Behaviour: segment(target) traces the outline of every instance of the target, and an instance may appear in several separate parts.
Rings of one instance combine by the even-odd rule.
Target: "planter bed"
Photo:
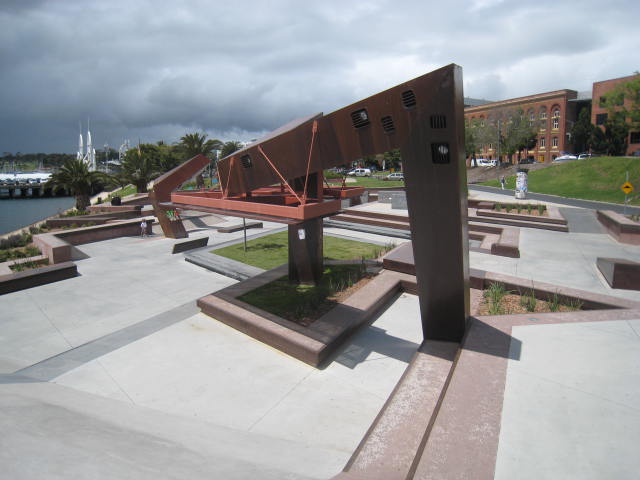
[[[0,275],[0,295],[47,284],[70,278],[77,276],[77,266],[72,262],[64,262],[59,264],[46,266],[15,273]]]

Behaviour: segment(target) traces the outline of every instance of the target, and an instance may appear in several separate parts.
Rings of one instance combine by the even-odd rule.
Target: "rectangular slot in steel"
[[[431,146],[432,159],[433,163],[438,164],[446,164],[450,163],[450,149],[448,143],[432,143]]]
[[[393,133],[395,130],[395,126],[393,120],[391,116],[386,116],[381,118],[381,122],[383,129],[384,133]]]
[[[246,154],[240,157],[240,159],[241,163],[244,168],[248,168],[252,167],[252,162],[251,158],[249,154]]]
[[[366,109],[363,108],[351,113],[352,123],[353,121],[353,126],[357,129],[359,129],[369,125],[370,123],[369,116]]]
[[[432,129],[445,129],[446,127],[446,116],[444,115],[431,115],[430,118],[430,125]]]
[[[412,109],[416,107],[417,102],[415,94],[413,90],[407,90],[401,93],[403,107],[404,106],[407,109]]]

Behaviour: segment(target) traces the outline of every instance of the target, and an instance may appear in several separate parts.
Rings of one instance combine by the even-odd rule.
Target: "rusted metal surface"
[[[161,226],[165,236],[171,238],[186,238],[188,235],[180,218],[175,208],[168,208],[166,205],[162,206],[161,203],[170,202],[172,191],[188,180],[206,167],[210,163],[210,159],[202,155],[198,155],[189,160],[159,177],[154,182],[153,191],[148,195],[154,207],[155,213]]]
[[[184,194],[180,192],[170,195],[174,205],[187,203],[205,208],[217,207],[255,214],[307,221],[330,213],[331,208],[339,209],[338,203],[324,202],[323,197],[332,193],[321,187],[323,170],[398,148],[402,156],[424,336],[428,339],[461,341],[469,312],[469,289],[466,171],[464,161],[462,69],[455,65],[449,65],[326,115],[316,114],[293,121],[264,138],[221,160],[218,165],[221,191],[215,195],[207,193]],[[261,196],[258,189],[281,184],[280,193]],[[313,271],[313,262],[309,261],[306,270]]]
[[[317,284],[321,280],[323,269],[323,231],[322,218],[314,218],[288,227],[288,260],[289,280],[293,282]]]

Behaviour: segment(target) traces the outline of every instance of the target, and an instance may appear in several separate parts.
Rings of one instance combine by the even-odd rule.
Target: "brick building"
[[[569,133],[572,128],[576,118],[577,103],[572,101],[578,99],[578,93],[573,90],[565,89],[522,97],[465,108],[465,122],[469,125],[475,123],[483,127],[487,122],[491,123],[508,121],[508,117],[521,109],[530,125],[537,127],[537,140],[536,145],[533,149],[526,152],[526,156],[534,158],[538,162],[548,162],[561,155],[561,152],[573,150]],[[498,158],[497,144],[492,143],[483,146],[481,154],[486,158]]]
[[[630,76],[607,80],[593,83],[592,96],[592,102],[591,121],[594,125],[602,127],[608,118],[609,113],[608,106],[605,101],[605,95],[614,89],[618,85],[638,77],[639,75]],[[640,132],[636,131],[631,131],[627,140],[627,155],[631,155],[634,152],[640,150]],[[624,99],[624,104],[628,109],[631,103],[628,99]]]
[[[470,102],[465,102],[465,123],[467,127],[474,124],[483,126],[488,122],[493,124],[508,121],[508,117],[521,109],[531,125],[537,128],[537,142],[534,148],[526,152],[526,156],[538,162],[549,162],[566,152],[576,153],[571,142],[571,131],[581,109],[591,107],[591,116],[593,125],[603,125],[607,118],[608,112],[606,106],[600,100],[618,84],[633,79],[635,75],[599,82],[595,82],[591,92],[578,92],[566,89],[500,101],[475,105]],[[504,158],[504,154],[497,152],[497,141],[484,145],[478,155],[488,159]],[[640,149],[640,132],[634,131],[629,133],[627,155]]]

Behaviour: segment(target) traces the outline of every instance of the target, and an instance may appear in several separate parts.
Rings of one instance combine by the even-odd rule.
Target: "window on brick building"
[[[554,147],[558,147],[559,144],[558,137],[553,137],[552,142],[552,146]]]
[[[596,114],[596,125],[604,125],[607,120],[608,116],[608,114],[606,113]]]
[[[540,148],[545,148],[546,145],[546,141],[545,137],[541,137],[539,140],[539,144]]]
[[[533,127],[535,119],[535,115],[533,111],[531,110],[529,113],[529,126],[532,127]]]
[[[631,144],[635,144],[640,143],[640,131],[635,131],[630,133],[630,142]]]
[[[559,110],[555,110],[552,115],[553,119],[553,129],[557,129],[559,128],[560,118],[560,112]]]
[[[547,118],[547,112],[545,108],[542,108],[540,112],[540,119],[542,120],[546,120]]]

